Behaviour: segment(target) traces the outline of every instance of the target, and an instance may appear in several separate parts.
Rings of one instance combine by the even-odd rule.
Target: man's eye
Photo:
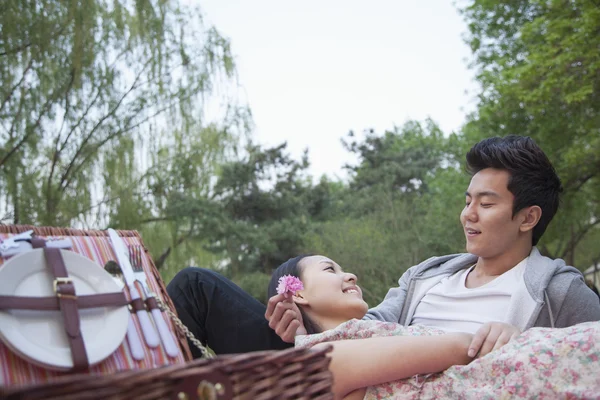
[[[465,205],[465,207],[469,207],[470,205],[470,204],[468,201]]]
[[[488,208],[492,206],[494,204],[486,203],[482,203],[481,206],[485,208]]]

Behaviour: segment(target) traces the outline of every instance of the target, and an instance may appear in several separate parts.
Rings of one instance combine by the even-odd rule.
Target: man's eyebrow
[[[484,191],[475,193],[475,196],[472,196],[467,190],[465,193],[465,196],[472,197],[482,197],[486,196],[497,197],[499,198],[501,196],[497,193],[492,191]]]

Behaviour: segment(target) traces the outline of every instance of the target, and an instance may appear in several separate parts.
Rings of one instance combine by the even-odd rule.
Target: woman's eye
[[[469,207],[470,205],[470,204],[468,201],[465,205],[465,207]]]
[[[488,208],[492,206],[494,204],[482,203],[481,206],[485,208]]]
[[[334,268],[331,266],[327,267],[326,266],[325,271],[327,271],[329,270],[335,272]]]

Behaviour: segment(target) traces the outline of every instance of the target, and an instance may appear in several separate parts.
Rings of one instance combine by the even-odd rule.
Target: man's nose
[[[476,221],[478,218],[477,210],[475,205],[476,204],[472,203],[465,207],[465,208],[463,212],[464,215],[467,220],[472,221]]]

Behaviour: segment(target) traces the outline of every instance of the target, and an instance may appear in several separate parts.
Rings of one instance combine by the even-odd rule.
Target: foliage
[[[226,105],[209,120],[203,113],[215,87],[225,92],[235,71],[229,44],[213,27],[205,25],[199,9],[180,2],[119,0],[51,1],[38,2],[9,0],[2,4],[0,54],[0,214],[8,216],[3,220],[15,223],[102,228],[107,226],[140,230],[160,267],[169,255],[182,265],[198,260],[214,262],[214,258],[197,245],[185,246],[186,240],[203,227],[195,210],[181,206],[182,192],[189,199],[205,200],[210,196],[220,164],[235,157],[238,143],[250,129],[251,117],[248,110],[227,97],[217,99]]]
[[[359,157],[360,163],[356,166],[347,167],[353,174],[352,185],[357,191],[383,185],[393,192],[426,192],[425,177],[439,166],[443,155],[441,145],[444,141],[442,132],[432,120],[427,120],[424,125],[415,121],[409,121],[400,129],[396,128],[379,136],[371,130],[362,142],[353,141],[343,141],[346,149]],[[348,137],[353,139],[354,135],[351,131]]]
[[[486,0],[474,0],[461,7],[469,28],[468,42],[473,52],[477,78],[482,87],[479,108],[464,130],[464,139],[471,144],[483,137],[513,133],[531,136],[538,142],[556,166],[565,188],[562,211],[542,241],[542,249],[549,255],[566,258],[569,263],[574,263],[579,244],[600,221],[600,206],[598,192],[600,177],[600,36],[600,8],[596,2],[587,0],[514,1],[509,3]]]
[[[285,143],[271,148],[249,144],[243,154],[236,160],[222,164],[215,184],[209,195],[194,196],[194,190],[179,192],[177,201],[170,202],[178,208],[172,212],[174,227],[189,226],[187,244],[196,246],[196,253],[204,256],[197,265],[211,266],[232,279],[258,299],[264,300],[267,285],[271,272],[284,261],[302,252],[304,238],[312,220],[322,219],[329,202],[329,189],[327,181],[314,185],[305,174],[308,159],[295,160],[288,154]],[[169,279],[182,265],[177,257],[169,260],[162,275]]]
[[[0,18],[3,39],[0,45],[0,138],[1,194],[15,223],[32,223],[67,226],[77,223],[90,224],[106,223],[106,215],[94,214],[90,211],[107,211],[96,206],[101,200],[108,204],[108,214],[119,212],[110,207],[124,206],[120,201],[141,206],[140,214],[148,214],[153,205],[139,181],[145,177],[139,166],[148,165],[152,151],[177,144],[190,145],[200,139],[203,100],[220,76],[228,77],[234,72],[228,43],[213,29],[204,30],[199,10],[181,6],[178,2],[85,0],[81,2],[41,1],[5,1]],[[111,175],[107,192],[100,177],[105,172]],[[152,147],[147,140],[160,141]]]
[[[259,146],[250,145],[245,158],[224,165],[215,188],[215,199],[222,210],[222,219],[219,225],[206,232],[209,249],[227,259],[228,271],[233,277],[246,272],[257,271],[270,274],[273,269],[286,260],[299,252],[302,237],[308,226],[311,211],[318,213],[307,197],[312,185],[304,176],[304,172],[308,165],[306,157],[299,161],[294,160],[286,152],[286,143],[275,147],[264,149]]]

